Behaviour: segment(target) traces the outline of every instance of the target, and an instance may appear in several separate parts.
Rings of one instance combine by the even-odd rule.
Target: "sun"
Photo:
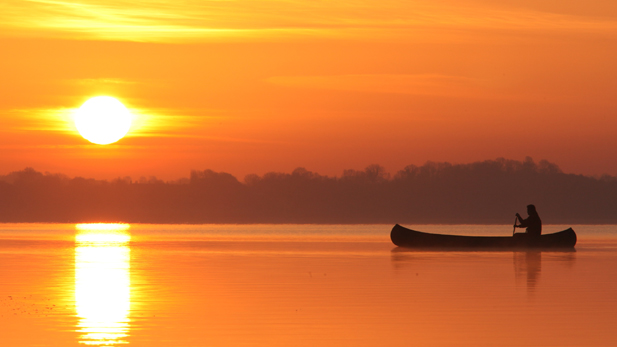
[[[80,135],[87,140],[95,144],[106,145],[116,142],[124,137],[128,132],[130,128],[132,120],[132,116],[128,109],[119,101],[115,98],[108,96],[97,96],[87,100],[77,111],[74,118],[75,125]]]

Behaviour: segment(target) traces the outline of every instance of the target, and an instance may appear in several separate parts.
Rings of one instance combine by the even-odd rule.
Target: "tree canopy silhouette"
[[[423,223],[510,223],[515,212],[531,203],[536,204],[545,224],[580,223],[617,223],[617,178],[612,176],[592,177],[563,173],[558,166],[545,160],[536,163],[530,158],[520,161],[500,159],[464,164],[457,164],[428,162],[421,166],[410,165],[390,176],[380,165],[370,165],[364,170],[345,170],[340,177],[328,177],[299,167],[290,173],[267,173],[262,176],[250,174],[242,182],[229,173],[193,170],[188,178],[167,182],[152,177],[133,180],[128,176],[109,181],[38,172],[30,168],[0,176],[0,222],[98,222],[113,221],[155,223],[398,223],[416,224]]]

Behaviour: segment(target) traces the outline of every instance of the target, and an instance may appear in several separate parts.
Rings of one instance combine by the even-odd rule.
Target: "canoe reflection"
[[[549,257],[553,260],[562,261],[568,266],[572,265],[575,260],[576,251],[574,250],[557,252],[556,251],[544,252],[535,250],[537,251],[524,251],[514,252],[513,255],[515,278],[517,283],[526,283],[528,292],[533,292],[536,286],[539,282],[542,265],[543,252],[545,257]]]
[[[527,289],[532,292],[539,280],[539,276],[541,271],[541,263],[542,253],[539,251],[528,251],[526,252],[514,252],[513,254],[515,278],[518,284],[519,283],[526,279]]]
[[[80,319],[76,330],[80,333],[80,343],[91,345],[114,345],[129,343],[123,339],[128,336],[130,324],[129,317],[131,301],[130,270],[129,226],[125,224],[77,224],[76,228],[75,267],[75,299],[77,315]]]

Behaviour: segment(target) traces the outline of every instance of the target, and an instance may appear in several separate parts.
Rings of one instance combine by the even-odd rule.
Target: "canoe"
[[[538,237],[530,237],[530,235],[523,233],[518,233],[511,236],[468,236],[435,234],[422,232],[405,228],[396,223],[391,232],[391,239],[394,244],[401,247],[422,248],[491,248],[502,249],[525,248],[573,248],[577,241],[576,234],[572,228],[550,234],[545,234]]]

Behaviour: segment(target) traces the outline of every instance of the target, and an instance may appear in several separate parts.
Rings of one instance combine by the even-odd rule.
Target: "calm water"
[[[389,236],[390,225],[347,226],[275,225],[106,225],[0,224],[0,346],[317,346],[617,346],[617,226],[573,226],[580,239],[574,252],[471,252],[405,251],[390,244]],[[432,232],[507,236],[512,226],[412,226],[417,229]],[[545,232],[559,231],[567,226],[546,226]]]

